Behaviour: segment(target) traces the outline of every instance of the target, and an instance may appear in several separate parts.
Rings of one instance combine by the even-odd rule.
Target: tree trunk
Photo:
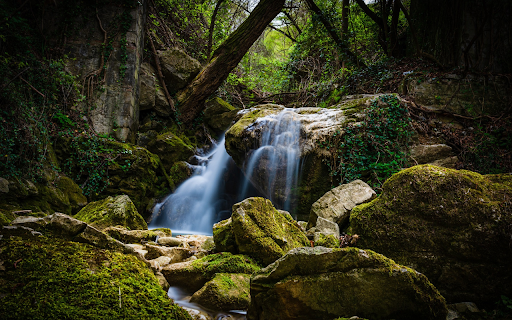
[[[209,29],[209,36],[207,48],[207,57],[210,58],[212,46],[213,44],[213,36],[215,24],[216,17],[220,8],[221,5],[224,0],[218,0],[218,1],[215,8],[213,13],[212,16]]]
[[[324,26],[327,30],[330,36],[334,41],[339,49],[345,56],[349,60],[356,65],[359,66],[365,67],[365,64],[361,61],[358,58],[348,47],[340,38],[336,33],[334,28],[327,19],[319,7],[315,4],[313,0],[305,0],[311,10],[317,15]]]
[[[191,123],[194,119],[204,108],[204,103],[208,97],[213,94],[228,76],[231,71],[235,68],[252,45],[258,38],[268,25],[279,13],[284,5],[285,0],[261,0],[246,20],[216,49],[211,58],[209,63],[183,91],[178,96],[180,114],[179,119],[185,123]]]

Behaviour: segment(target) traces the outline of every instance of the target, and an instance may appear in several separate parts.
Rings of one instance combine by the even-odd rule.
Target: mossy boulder
[[[203,117],[205,122],[216,134],[220,134],[226,130],[231,124],[237,115],[239,109],[232,106],[230,104],[218,97],[216,97],[206,101],[205,106],[204,115]]]
[[[199,290],[193,294],[190,301],[198,303],[208,308],[215,310],[247,310],[250,303],[250,275],[246,274],[222,273],[217,273],[213,279],[209,281]]]
[[[233,206],[232,223],[232,230],[234,234],[238,251],[251,256],[262,262],[266,265],[271,263],[287,253],[290,249],[311,245],[305,234],[300,227],[289,214],[286,214],[275,209],[270,200],[257,197],[249,198]]]
[[[215,247],[217,251],[222,252],[227,252],[236,253],[238,251],[234,234],[232,230],[232,218],[228,218],[230,219],[223,220],[213,225],[213,239],[215,243]]]
[[[372,249],[388,256],[399,263],[410,266],[427,275],[450,302],[471,301],[481,304],[492,303],[499,300],[500,295],[512,296],[512,257],[510,249],[512,214],[511,205],[512,197],[511,174],[486,176],[463,170],[456,170],[428,165],[420,165],[402,171],[394,175],[384,183],[381,196],[369,203],[361,205],[353,209],[350,220],[351,232],[360,235],[359,247]]]
[[[13,179],[9,180],[1,178],[3,187],[0,191],[0,211],[4,213],[5,222],[16,217],[12,215],[12,211],[29,210],[36,212],[43,212],[50,214],[56,211],[64,213],[69,215],[77,212],[87,204],[87,198],[84,196],[80,187],[68,177],[63,175],[54,175],[52,181],[37,183],[24,179]]]
[[[338,238],[331,234],[323,235],[325,234],[320,233],[318,236],[318,240],[317,238],[315,242],[314,240],[314,246],[320,246],[328,248],[338,248],[340,247],[340,243],[339,238]]]
[[[194,154],[195,148],[186,137],[180,136],[170,131],[157,135],[155,139],[150,141],[147,145],[147,149],[151,152],[159,156],[166,171],[169,172],[175,163],[179,161],[186,161]]]
[[[107,197],[106,199],[90,203],[74,216],[75,218],[93,225],[99,228],[104,229],[108,227],[119,225],[134,230],[147,230],[147,224],[138,211],[128,195],[121,195],[116,197]]]
[[[251,274],[257,271],[261,268],[257,262],[249,256],[243,255],[234,255],[230,253],[217,253],[192,261],[172,264],[163,268],[161,272],[165,277],[171,286],[185,286],[191,290],[199,290],[205,283],[213,278],[216,273],[232,273]]]
[[[273,319],[310,319],[329,320],[339,317],[349,317],[356,315],[371,319],[446,319],[447,307],[444,299],[426,277],[412,269],[397,264],[393,261],[372,251],[354,248],[332,249],[321,247],[312,248],[296,248],[275,262],[251,276],[251,303],[248,313],[248,319],[268,320]]]
[[[170,92],[175,92],[185,87],[201,70],[201,64],[195,59],[189,56],[183,51],[177,48],[171,48],[157,53],[160,60],[160,63],[165,80],[164,80],[167,87]]]
[[[0,259],[3,267],[0,272],[0,319],[156,319],[192,319],[186,312],[168,298],[150,269],[134,256],[96,248],[91,245],[41,236],[29,239],[10,238],[0,240]]]

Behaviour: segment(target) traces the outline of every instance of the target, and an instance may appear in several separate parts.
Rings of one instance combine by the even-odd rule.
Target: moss
[[[191,319],[188,313],[172,302],[161,288],[151,270],[135,257],[98,249],[88,245],[62,240],[39,237],[29,240],[6,239],[1,242],[0,258],[6,268],[0,275],[0,295],[2,299],[0,306],[0,318],[5,319],[163,319]]]
[[[213,226],[213,238],[215,245],[217,251],[237,253],[236,242],[235,237],[232,230],[232,219],[231,218],[224,220],[217,223]]]
[[[11,224],[9,223],[17,217],[9,210],[4,210],[0,209],[0,226],[2,225],[6,225]]]
[[[508,177],[485,176],[469,171],[444,168],[427,165],[421,165],[404,170],[394,175],[384,183],[381,196],[369,203],[358,206],[352,210],[350,220],[350,232],[359,234],[358,246],[371,249],[380,252],[402,264],[415,266],[420,272],[425,273],[444,295],[452,301],[473,301],[483,303],[489,303],[498,299],[500,294],[512,294],[511,288],[503,284],[504,279],[510,279],[510,272],[501,266],[512,264],[508,242],[512,234],[510,227],[512,220],[512,188],[507,185]],[[474,274],[485,274],[484,279],[480,276],[474,278]],[[443,277],[449,277],[450,281],[443,280]],[[467,277],[474,280],[468,282]]]
[[[199,272],[208,279],[212,279],[216,273],[236,273],[251,274],[261,269],[258,263],[251,257],[244,255],[234,255],[230,253],[222,252],[215,254],[209,255],[203,258],[196,260],[191,264],[191,268],[196,272]]]
[[[239,252],[248,254],[263,262],[264,264],[268,264],[279,258],[291,249],[310,245],[309,241],[300,227],[289,215],[281,213],[273,207],[272,203],[267,199],[255,197],[256,198],[249,198],[233,206],[233,229]]]
[[[328,235],[320,234],[320,236],[318,240],[316,241],[314,245],[317,246],[322,246],[328,248],[339,248],[340,246],[340,241],[333,235]]]
[[[77,214],[76,213],[75,218],[91,224],[97,227],[102,228],[113,226],[120,225],[129,229],[138,230],[146,230],[147,226],[146,222],[138,212],[133,203],[128,196],[124,195],[123,196],[109,197],[103,200],[90,203]]]
[[[216,310],[245,310],[248,308],[250,301],[250,292],[249,287],[250,275],[246,274],[220,273],[217,273],[213,279],[208,282],[198,291],[191,297],[191,302],[196,302],[206,307]]]

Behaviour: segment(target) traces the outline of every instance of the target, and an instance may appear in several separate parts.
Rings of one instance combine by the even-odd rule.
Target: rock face
[[[134,141],[138,125],[140,84],[139,77],[144,45],[144,34],[147,6],[147,1],[139,1],[140,5],[136,5],[130,9],[114,5],[102,5],[97,12],[98,17],[102,22],[103,28],[109,32],[109,37],[116,33],[111,44],[112,50],[109,59],[105,57],[104,72],[99,78],[106,80],[100,85],[89,85],[85,90],[93,90],[91,107],[84,104],[83,109],[88,108],[88,113],[95,132],[108,135],[112,134],[120,141]],[[69,45],[67,46],[69,58],[68,67],[73,74],[80,76],[80,83],[84,82],[89,76],[100,68],[103,49],[104,34],[98,26],[98,21],[93,10],[82,10],[75,20],[75,24],[81,26],[77,34],[73,33],[68,40]],[[121,17],[130,23],[128,30],[119,30]],[[56,23],[48,28],[60,29],[60,24]]]
[[[161,88],[162,86],[156,76],[156,70],[148,63],[142,63],[141,68],[141,80],[140,95],[139,104],[140,110],[153,110],[160,116],[167,117],[172,114],[172,110],[166,97],[165,94]]]
[[[114,198],[112,197],[107,197],[106,199],[90,203],[75,216],[78,219],[91,224],[100,228],[105,228],[118,225],[131,229],[137,229],[146,230],[147,226],[146,222],[138,212],[133,203],[127,195],[122,195]]]
[[[188,141],[183,141],[180,137],[170,131],[165,133],[159,134],[152,140],[147,144],[147,149],[151,152],[160,156],[161,161],[166,171],[170,172],[173,166],[176,162],[188,160],[192,155],[193,157],[196,148],[192,147]]]
[[[249,283],[250,275],[244,274],[217,273],[213,279],[208,282],[199,290],[193,294],[190,301],[198,303],[214,310],[245,310],[249,307],[250,301]]]
[[[171,286],[185,286],[190,289],[195,291],[201,288],[205,283],[213,278],[216,273],[234,273],[251,274],[259,270],[260,266],[251,258],[245,255],[233,255],[229,253],[219,253],[206,256],[206,257],[192,261],[172,264],[163,268],[161,272],[165,277]]]
[[[221,252],[225,252],[238,253],[238,250],[234,234],[232,228],[232,218],[227,219],[214,224],[213,229],[213,238],[215,243],[215,247],[217,251]]]
[[[317,247],[294,249],[277,261],[251,276],[251,305],[248,312],[248,319],[266,320],[271,319],[322,319],[329,320],[338,317],[349,317],[356,315],[364,318],[377,319],[445,319],[447,311],[444,299],[425,276],[413,270],[394,263],[392,260],[369,250],[362,250],[354,248],[334,249]]]
[[[321,160],[329,156],[328,152],[324,149],[319,147],[320,143],[329,139],[338,130],[342,130],[348,123],[360,121],[364,115],[365,109],[376,96],[363,96],[362,98],[344,101],[331,109],[321,108],[304,108],[288,109],[300,123],[300,131],[299,144],[300,148],[299,157],[302,163],[302,178],[297,191],[299,195],[297,202],[292,205],[297,207],[296,214],[300,220],[306,220],[312,204],[326,192],[331,189],[332,181],[325,178],[329,176],[328,166]],[[285,107],[278,105],[262,105],[245,110],[239,113],[240,118],[226,133],[226,149],[240,168],[244,168],[244,163],[251,152],[261,146],[264,132],[267,132],[270,126],[277,121],[277,116]],[[261,165],[256,167],[249,179],[266,197],[271,198],[265,191],[264,186],[259,186],[259,176],[266,171],[266,163],[261,160]]]
[[[201,70],[201,66],[199,62],[181,50],[176,48],[172,48],[164,51],[158,52],[163,75],[164,75],[166,84],[169,92],[176,92],[179,90],[184,88]]]
[[[512,213],[510,205],[512,197],[512,175],[508,174],[483,176],[474,172],[422,165],[404,170],[394,175],[384,183],[381,196],[369,203],[358,206],[352,212],[350,222],[352,232],[360,235],[359,247],[372,249],[385,255],[402,264],[410,266],[425,274],[447,299],[452,302],[469,301],[480,303],[491,303],[499,300],[500,295],[512,296],[512,256],[510,252]]]
[[[307,229],[317,226],[317,222],[318,218],[326,219],[339,225],[343,225],[348,222],[351,210],[357,205],[372,200],[376,195],[375,191],[367,184],[360,180],[356,180],[347,184],[341,185],[329,191],[312,205]]]
[[[266,265],[276,260],[285,254],[291,249],[310,245],[309,241],[299,226],[289,214],[284,214],[275,209],[269,200],[261,198],[249,198],[233,206],[232,223],[232,229],[238,250],[241,253],[249,255],[262,262]]]

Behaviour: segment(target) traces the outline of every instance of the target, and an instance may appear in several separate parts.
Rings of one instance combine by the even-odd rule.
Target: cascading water
[[[239,197],[239,202],[247,197],[247,191],[251,182],[278,207],[288,211],[293,209],[296,197],[295,190],[299,179],[300,165],[299,157],[300,153],[300,140],[301,126],[298,114],[292,109],[286,108],[277,115],[267,116],[257,121],[269,121],[268,127],[263,133],[260,147],[252,152],[244,164],[244,171],[247,178],[243,184]]]
[[[197,166],[193,176],[187,180],[162,202],[156,205],[153,211],[153,218],[149,226],[151,228],[165,227],[170,229],[176,234],[212,234],[212,227],[214,223],[226,218],[232,205],[236,202],[252,196],[264,196],[270,199],[276,207],[289,211],[294,208],[295,190],[299,176],[300,134],[301,130],[299,116],[293,109],[285,109],[278,114],[265,117],[257,120],[261,124],[268,123],[261,137],[261,145],[258,149],[251,151],[244,166],[245,176],[240,178],[240,170],[237,175],[227,171],[229,164],[235,165],[226,151],[223,138],[209,155],[203,156],[201,165]],[[232,190],[237,185],[241,186],[237,191]]]
[[[152,221],[149,228],[168,227],[175,233],[198,234],[211,234],[213,224],[217,222],[216,216],[221,210],[222,195],[220,193],[224,190],[222,177],[227,167],[230,157],[227,153],[225,148],[224,139],[222,139],[210,154],[206,155],[203,163],[196,168],[193,176],[191,177],[178,187],[174,193],[170,195],[154,208]]]

